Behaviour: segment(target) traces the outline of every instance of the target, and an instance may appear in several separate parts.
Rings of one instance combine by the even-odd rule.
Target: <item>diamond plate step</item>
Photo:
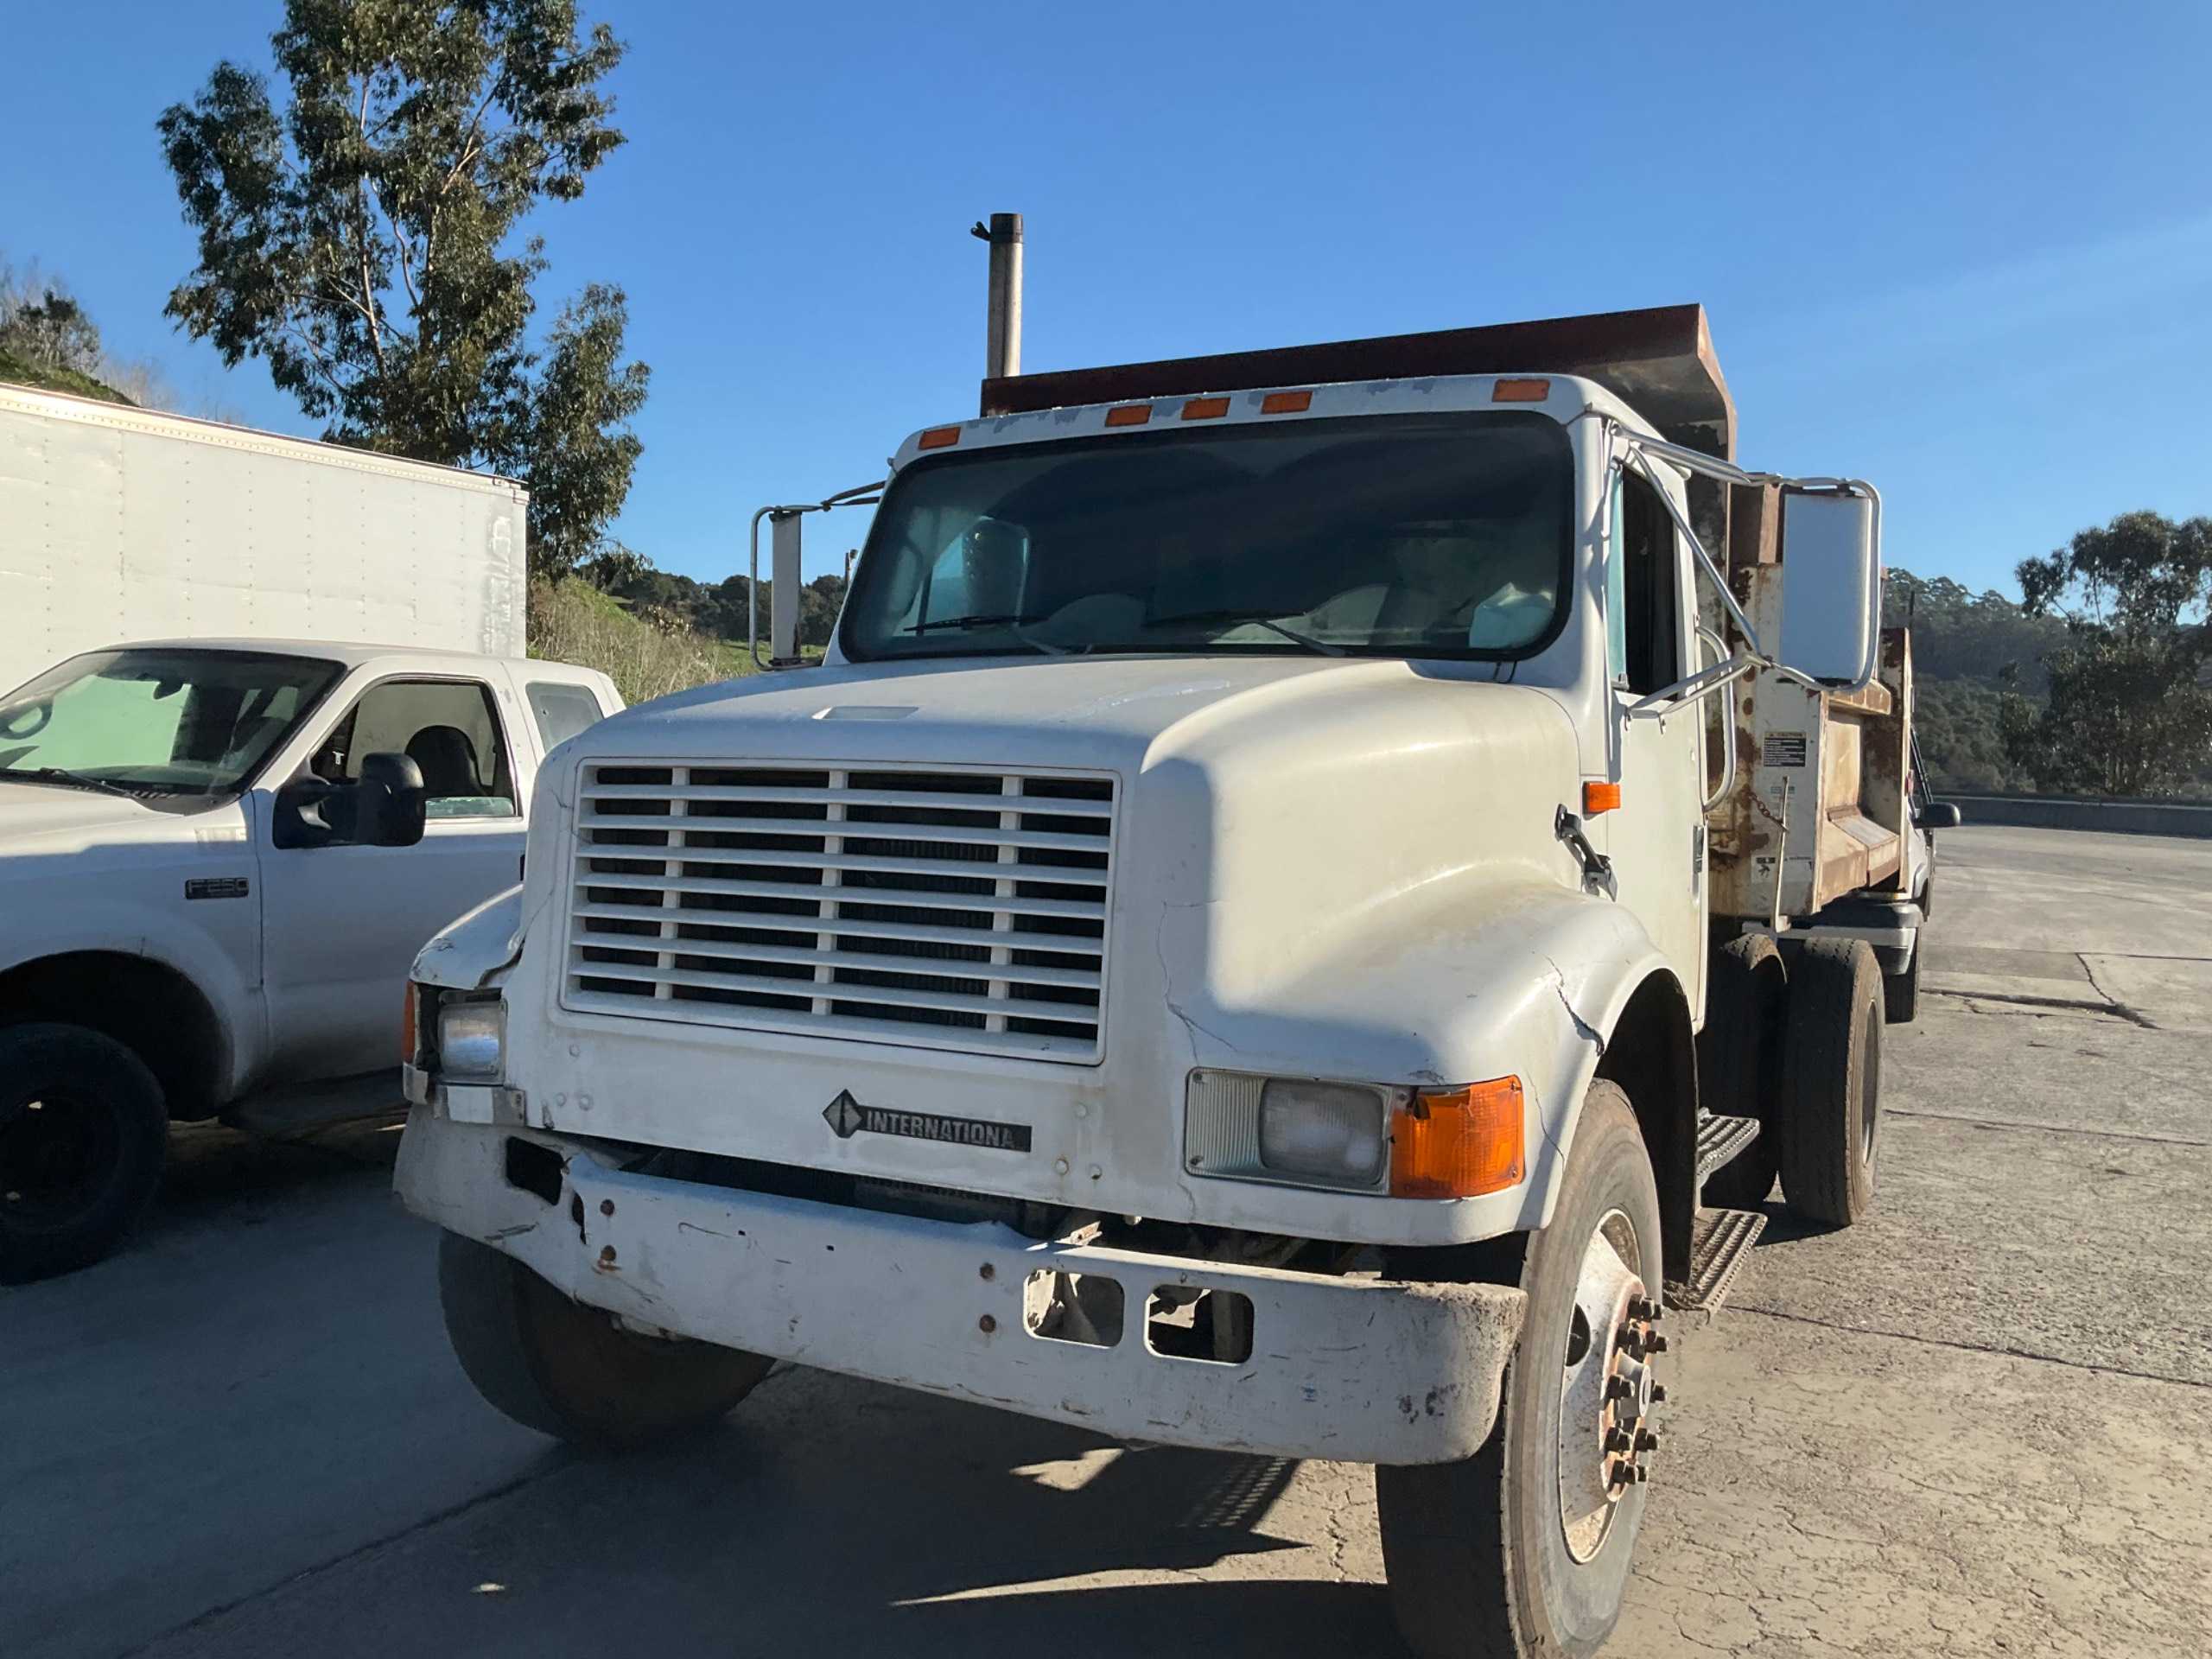
[[[1691,1272],[1688,1282],[1670,1282],[1666,1287],[1666,1300],[1670,1306],[1689,1312],[1713,1313],[1725,1302],[1734,1277],[1765,1227],[1768,1218],[1763,1212],[1705,1208],[1699,1212],[1693,1236]]]
[[[1726,1166],[1758,1138],[1761,1125],[1755,1117],[1707,1115],[1700,1122],[1698,1132],[1698,1176],[1700,1185],[1716,1171]]]

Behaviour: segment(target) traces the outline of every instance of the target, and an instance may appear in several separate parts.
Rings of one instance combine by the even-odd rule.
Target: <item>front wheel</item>
[[[1644,1142],[1625,1095],[1610,1081],[1590,1085],[1551,1224],[1527,1239],[1519,1281],[1529,1297],[1520,1340],[1503,1385],[1498,1422],[1485,1445],[1470,1459],[1442,1465],[1376,1468],[1377,1509],[1392,1606],[1402,1635],[1423,1659],[1504,1659],[1507,1655],[1594,1655],[1617,1624],[1642,1515],[1652,1450],[1653,1362],[1666,1343],[1653,1332],[1662,1276],[1657,1192]]]
[[[108,1255],[141,1219],[158,1187],[166,1157],[168,1119],[162,1088],[137,1055],[113,1039],[79,1026],[41,1023],[0,1029],[0,1282],[22,1282],[79,1268]]]
[[[440,1294],[449,1339],[467,1376],[487,1402],[521,1425],[588,1449],[604,1452],[637,1449],[701,1430],[724,1417],[766,1376],[773,1362],[766,1357],[695,1341],[656,1338],[626,1330],[608,1313],[573,1301],[517,1260],[474,1240],[448,1233],[440,1239]]]

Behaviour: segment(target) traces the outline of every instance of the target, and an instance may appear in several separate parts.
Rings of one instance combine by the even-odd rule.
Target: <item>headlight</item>
[[[1383,1096],[1373,1087],[1274,1078],[1264,1084],[1259,1101],[1258,1150],[1261,1164],[1272,1173],[1338,1185],[1372,1187],[1381,1177],[1385,1142]]]
[[[1190,1076],[1186,1098],[1186,1165],[1194,1173],[1365,1192],[1381,1191],[1388,1175],[1390,1114],[1408,1091],[1363,1084],[1201,1070]]]
[[[501,1080],[504,1068],[504,1013],[502,1001],[496,996],[461,999],[442,994],[438,1000],[436,1023],[436,1075],[443,1081],[489,1083]]]

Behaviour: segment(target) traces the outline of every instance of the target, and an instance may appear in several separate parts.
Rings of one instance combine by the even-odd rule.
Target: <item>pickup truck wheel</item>
[[[1626,1096],[1611,1082],[1596,1081],[1587,1092],[1551,1224],[1527,1239],[1519,1281],[1529,1297],[1520,1341],[1503,1384],[1498,1423],[1473,1457],[1449,1464],[1376,1468],[1377,1509],[1392,1608],[1403,1637],[1421,1659],[1496,1659],[1535,1653],[1577,1657],[1595,1653],[1616,1624],[1643,1512],[1651,1450],[1652,1361],[1666,1344],[1653,1332],[1662,1276],[1658,1199],[1648,1153]]]
[[[703,1429],[720,1421],[760,1382],[773,1364],[769,1357],[699,1342],[654,1338],[624,1329],[607,1313],[574,1301],[517,1260],[474,1240],[448,1233],[440,1239],[440,1294],[449,1339],[466,1374],[487,1402],[521,1425],[589,1450],[608,1452],[638,1449]]]
[[[141,1219],[158,1187],[166,1156],[168,1120],[162,1088],[143,1062],[127,1046],[80,1026],[40,1023],[0,1029],[0,1282],[21,1282],[73,1270],[105,1256]]]
[[[1788,1205],[1805,1217],[1838,1226],[1853,1224],[1872,1205],[1880,1119],[1881,1052],[1884,1024],[1883,975],[1871,948],[1860,940],[1815,938],[1800,945],[1792,961],[1780,1142],[1782,1183]]]
[[[1787,974],[1782,953],[1770,935],[1744,935],[1712,953],[1707,996],[1707,1024],[1696,1040],[1701,1103],[1717,1115],[1754,1117],[1762,1125],[1758,1140],[1705,1180],[1702,1204],[1735,1209],[1757,1207],[1772,1191],[1778,1167],[1777,1124],[1787,1009]]]

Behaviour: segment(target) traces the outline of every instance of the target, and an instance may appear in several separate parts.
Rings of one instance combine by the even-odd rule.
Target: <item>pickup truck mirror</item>
[[[352,839],[358,844],[397,847],[413,846],[422,839],[426,822],[427,793],[418,763],[401,753],[374,753],[362,758],[359,781],[353,785],[353,822]]]
[[[1948,803],[1931,802],[1922,804],[1914,811],[1914,821],[1916,826],[1925,831],[1956,829],[1961,824],[1961,814],[1958,806]]]
[[[345,844],[400,847],[416,845],[424,834],[428,796],[418,764],[403,753],[378,753],[363,756],[359,780],[333,784],[312,776],[298,777],[277,791],[272,840],[277,848],[297,849]]]
[[[1852,690],[1862,688],[1874,675],[1878,636],[1881,577],[1878,501],[1870,494],[1790,489],[1783,496],[1782,537],[1783,610],[1780,639],[1766,642],[1777,661],[1813,679]]]

